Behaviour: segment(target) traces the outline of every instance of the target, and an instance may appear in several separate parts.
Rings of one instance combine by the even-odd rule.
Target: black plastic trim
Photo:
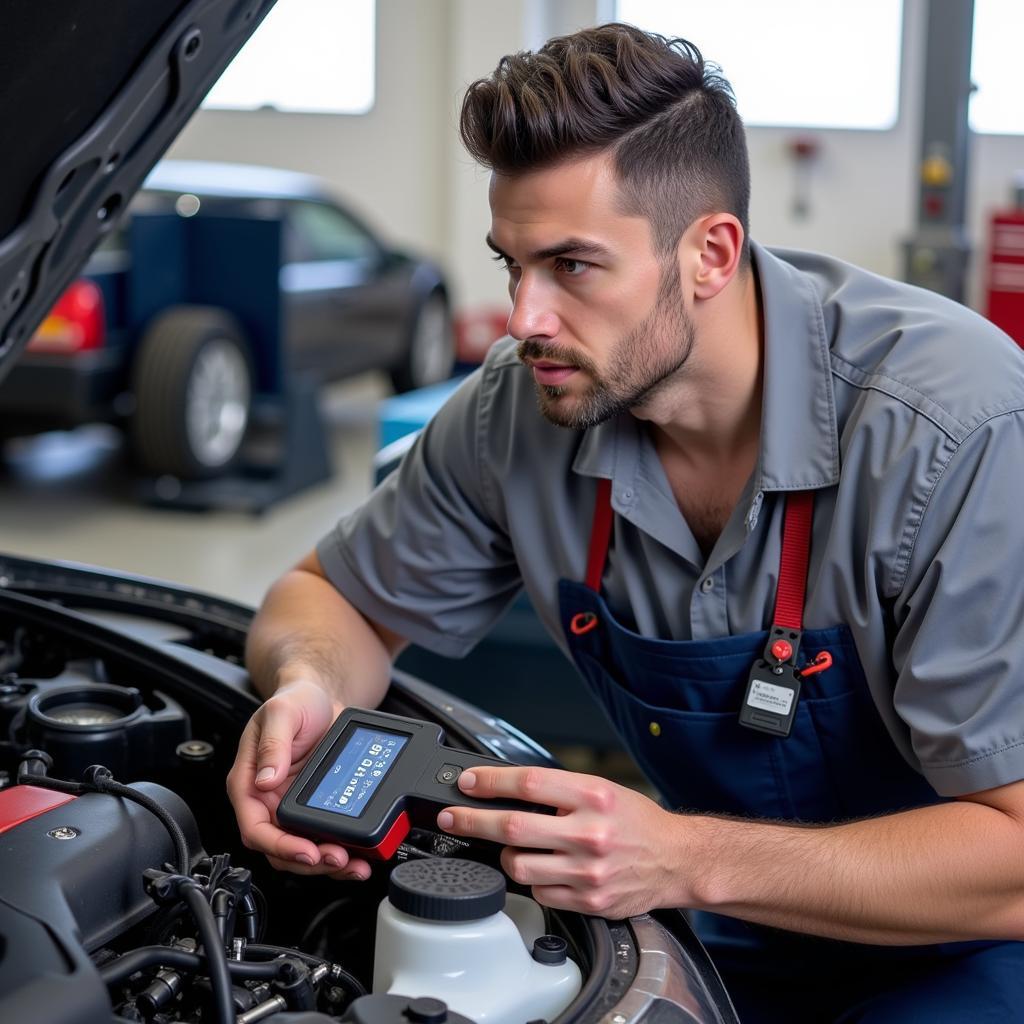
[[[193,0],[184,3],[110,102],[81,136],[73,141],[44,173],[28,214],[0,244],[0,380],[10,368],[16,356],[103,235],[110,231],[127,203],[200,103],[203,97],[272,7],[276,0]],[[96,17],[91,3],[80,3],[82,19]]]

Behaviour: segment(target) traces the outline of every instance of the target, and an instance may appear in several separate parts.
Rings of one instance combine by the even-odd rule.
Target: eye
[[[558,257],[555,262],[555,269],[569,276],[581,276],[592,265],[583,261],[564,257]]]

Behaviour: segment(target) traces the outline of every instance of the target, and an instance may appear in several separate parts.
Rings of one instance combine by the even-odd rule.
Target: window
[[[276,4],[209,93],[203,105],[212,108],[251,109],[270,107],[283,111],[366,114],[374,104],[375,0],[289,0]]]
[[[377,246],[363,229],[337,208],[322,203],[308,202],[297,202],[290,206],[290,221],[293,232],[291,258],[302,260],[364,260],[376,255]]]
[[[999,134],[1024,134],[1024,63],[1021,59],[1020,49],[1024,38],[1024,4],[1019,0],[975,0],[971,78],[977,89],[971,99],[970,112],[971,128],[977,132]]]
[[[684,37],[696,44],[707,61],[719,65],[735,91],[739,111],[747,125],[889,130],[897,121],[902,30],[902,0],[738,0],[616,0],[616,18],[665,35]]]

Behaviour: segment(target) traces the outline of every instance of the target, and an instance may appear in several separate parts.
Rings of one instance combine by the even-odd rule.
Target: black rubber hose
[[[232,924],[235,905],[235,899],[233,895],[225,890],[219,889],[214,892],[210,903],[220,936],[222,940],[222,945],[226,945],[233,934]]]
[[[175,849],[178,873],[186,876],[190,873],[189,855],[186,837],[178,823],[166,809],[147,795],[108,777],[104,778],[99,773],[95,773],[90,781],[98,792],[104,792],[130,800],[146,808],[160,820],[171,836]]]
[[[199,884],[193,881],[181,883],[179,891],[195,921],[201,943],[206,955],[208,973],[211,983],[214,1000],[214,1016],[219,1024],[235,1024],[236,1017],[227,957],[212,910]]]
[[[258,936],[258,927],[259,919],[254,896],[250,893],[242,896],[239,902],[238,918],[242,926],[246,940],[250,942],[255,942]]]
[[[105,985],[109,986],[121,983],[137,972],[154,967],[168,967],[194,973],[205,973],[208,961],[205,956],[185,950],[164,946],[154,945],[135,949],[99,968],[99,974]],[[228,960],[229,973],[233,979],[241,981],[250,980],[273,981],[281,974],[283,962],[269,961],[255,962]]]
[[[311,954],[305,953],[297,949],[264,944],[251,943],[246,945],[246,954],[258,960],[268,961],[281,956],[288,956],[295,957],[314,967],[322,965],[330,966],[330,962]]]
[[[332,964],[320,957],[305,953],[299,950],[263,944],[250,943],[246,947],[246,954],[255,958],[270,961],[282,955],[297,958],[308,965],[315,968],[322,965],[331,968],[332,977],[342,980],[346,984],[358,995],[367,995],[367,990],[356,977],[336,964]]]

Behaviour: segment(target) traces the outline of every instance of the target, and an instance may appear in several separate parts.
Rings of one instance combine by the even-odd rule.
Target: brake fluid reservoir
[[[373,991],[414,997],[427,996],[444,1001],[450,1008],[480,1024],[518,1024],[540,1018],[552,1020],[572,1002],[582,985],[578,965],[566,956],[565,942],[557,936],[543,936],[543,912],[533,900],[506,892],[504,875],[491,867],[468,860],[435,858],[401,863],[391,874],[388,897],[381,903],[378,913],[374,966]]]

